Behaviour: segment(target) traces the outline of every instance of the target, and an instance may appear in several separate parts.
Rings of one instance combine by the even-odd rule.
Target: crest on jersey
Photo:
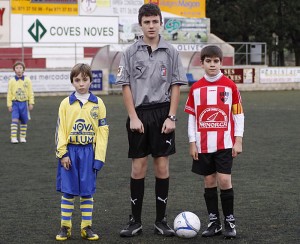
[[[24,82],[23,86],[24,88],[28,88],[28,82]]]
[[[90,114],[93,119],[98,119],[98,113],[99,107],[97,106],[95,106],[91,109]]]
[[[161,76],[165,77],[167,74],[167,69],[163,64],[161,67]]]
[[[220,92],[219,94],[221,101],[225,103],[227,101],[229,97],[229,92]]]

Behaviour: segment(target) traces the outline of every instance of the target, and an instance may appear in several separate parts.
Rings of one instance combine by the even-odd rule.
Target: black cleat
[[[235,221],[229,221],[225,220],[224,225],[225,225],[224,238],[227,239],[231,239],[236,238],[236,232],[235,225]]]
[[[129,219],[130,219],[126,226],[121,230],[120,235],[122,237],[134,237],[132,236],[140,235],[142,232],[142,224],[140,222],[136,222],[136,221],[132,215],[129,215]]]
[[[207,229],[202,233],[202,237],[211,237],[216,235],[220,235],[222,232],[222,228],[221,224],[219,220],[215,221],[211,221],[208,225]]]
[[[160,235],[162,235],[168,237],[174,236],[175,234],[174,230],[171,228],[170,227],[167,222],[166,217],[164,217],[163,220],[159,221],[156,221],[154,225],[154,233]]]

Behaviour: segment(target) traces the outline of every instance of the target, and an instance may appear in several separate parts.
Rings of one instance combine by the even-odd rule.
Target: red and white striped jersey
[[[244,117],[241,98],[239,91],[235,83],[222,74],[221,78],[213,82],[207,81],[204,77],[197,82],[191,87],[185,107],[184,111],[193,116],[194,120],[189,119],[189,141],[191,142],[196,141],[197,148],[199,153],[210,153],[215,152],[218,150],[232,148],[234,143],[234,136],[243,136],[244,126]]]

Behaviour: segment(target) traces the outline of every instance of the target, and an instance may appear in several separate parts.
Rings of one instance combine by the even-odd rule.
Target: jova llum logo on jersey
[[[21,101],[25,99],[26,97],[25,93],[24,92],[21,88],[18,88],[16,92],[16,99]]]
[[[92,124],[90,124],[86,123],[84,119],[77,119],[75,123],[70,134],[69,139],[70,143],[75,143],[86,144],[93,143],[93,139],[95,134]]]

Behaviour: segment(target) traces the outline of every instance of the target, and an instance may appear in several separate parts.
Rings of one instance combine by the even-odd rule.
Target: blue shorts
[[[12,106],[12,119],[16,119],[20,120],[21,124],[27,124],[28,120],[29,120],[29,116],[28,111],[27,101],[22,102],[18,101],[13,101]]]
[[[77,145],[69,144],[67,147],[71,163],[70,169],[66,170],[61,164],[60,160],[58,160],[56,187],[57,191],[77,196],[81,196],[94,195],[96,188],[96,180],[97,172],[93,169],[94,161],[94,152],[92,144],[84,145]]]

